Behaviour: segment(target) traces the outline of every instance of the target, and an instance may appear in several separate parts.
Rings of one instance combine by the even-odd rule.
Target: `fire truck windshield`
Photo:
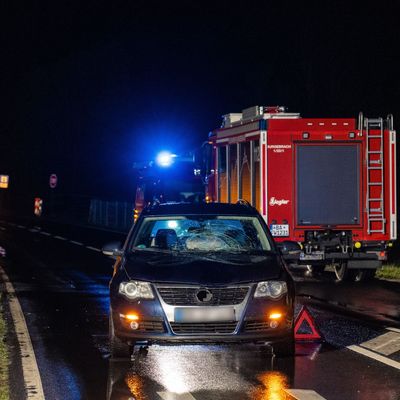
[[[271,251],[272,247],[268,238],[259,221],[256,217],[232,216],[208,216],[204,217],[194,216],[171,216],[167,217],[149,217],[144,219],[133,242],[132,251],[171,251],[181,253],[227,253],[262,253]]]

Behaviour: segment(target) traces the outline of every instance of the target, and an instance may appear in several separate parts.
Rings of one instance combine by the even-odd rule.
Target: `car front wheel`
[[[273,353],[274,353],[276,357],[293,357],[295,354],[295,346],[294,333],[292,333],[282,341],[275,343],[272,345],[273,349]]]
[[[127,344],[117,337],[114,330],[114,324],[111,311],[110,310],[109,319],[109,331],[110,349],[111,359],[120,358],[125,359],[130,358],[133,350],[133,346]]]

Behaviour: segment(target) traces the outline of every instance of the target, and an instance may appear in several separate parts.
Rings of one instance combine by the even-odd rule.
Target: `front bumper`
[[[293,332],[293,309],[294,293],[287,293],[278,300],[262,299],[253,298],[254,288],[249,286],[248,293],[242,302],[233,306],[235,318],[230,321],[189,322],[175,321],[174,316],[174,310],[180,307],[166,304],[156,290],[156,299],[150,300],[130,301],[119,295],[111,297],[111,312],[114,324],[115,335],[124,341],[132,344],[136,342],[159,343],[164,344],[207,343],[277,342],[285,338]],[[136,313],[139,317],[137,329],[132,329],[128,320],[120,316]],[[281,312],[282,318],[277,321],[277,326],[271,326],[271,320],[267,317],[274,312]],[[211,309],[220,306],[210,306]]]

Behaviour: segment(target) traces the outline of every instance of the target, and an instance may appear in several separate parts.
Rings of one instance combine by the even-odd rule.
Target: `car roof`
[[[218,203],[207,203],[203,202],[193,203],[181,202],[183,203],[163,203],[151,206],[142,211],[142,216],[148,216],[181,215],[234,215],[253,216],[257,216],[258,214],[257,210],[250,205],[242,203],[240,204]]]

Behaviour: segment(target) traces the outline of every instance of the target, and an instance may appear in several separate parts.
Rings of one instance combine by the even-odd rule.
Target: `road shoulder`
[[[44,394],[40,375],[30,336],[22,310],[12,285],[3,267],[0,264],[0,279],[4,296],[5,307],[7,310],[7,316],[9,331],[9,348],[12,362],[10,368],[10,387],[11,399],[17,399],[28,398],[34,400],[44,400]],[[11,372],[16,372],[15,376]],[[20,382],[24,382],[23,386]],[[20,392],[17,397],[18,390]]]

